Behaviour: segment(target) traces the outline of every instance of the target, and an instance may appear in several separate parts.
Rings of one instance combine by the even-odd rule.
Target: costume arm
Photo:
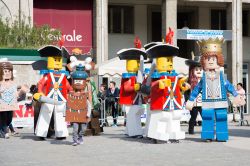
[[[44,88],[47,82],[48,77],[46,76],[48,75],[44,75],[40,80],[38,83],[38,93],[44,93]]]
[[[68,92],[71,91],[73,91],[73,89],[70,84],[68,80],[66,78],[66,88]]]
[[[92,100],[92,89],[91,84],[89,81],[87,84],[87,88],[88,98],[90,105],[91,108],[93,108],[92,103],[93,103]]]
[[[201,91],[202,89],[202,80],[200,80],[200,82],[195,86],[190,95],[189,99],[190,101],[194,101],[197,97]]]
[[[132,84],[132,80],[131,79],[129,80],[123,83],[125,84],[123,85],[124,87],[124,91],[127,92],[134,92],[135,91],[134,84]]]
[[[91,101],[87,100],[87,117],[90,118],[91,114],[91,109],[92,109],[91,105]]]
[[[234,86],[227,80],[226,79],[224,85],[226,89],[226,90],[230,92],[235,98],[238,94],[234,88]]]

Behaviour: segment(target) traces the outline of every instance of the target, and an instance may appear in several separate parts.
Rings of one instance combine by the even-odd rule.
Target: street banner
[[[28,106],[26,103],[26,101],[22,101],[18,103],[19,107],[19,110],[14,111],[13,114],[13,118],[12,123],[13,127],[23,127],[32,128],[34,125],[34,110],[33,106]]]

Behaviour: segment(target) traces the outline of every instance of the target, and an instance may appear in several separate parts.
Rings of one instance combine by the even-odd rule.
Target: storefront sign
[[[39,25],[49,24],[53,28],[60,30],[62,32],[64,39],[64,45],[71,53],[71,50],[77,47],[83,50],[83,52],[89,52],[93,46],[92,45],[92,35],[93,29],[92,25],[93,11],[93,0],[71,0],[70,4],[68,0],[54,0],[56,1],[46,0],[41,1],[37,0],[34,0],[34,24]],[[56,39],[61,37],[51,35],[47,36],[51,39]]]
[[[195,39],[197,40],[209,38],[223,38],[223,31],[221,30],[189,30],[188,28],[187,33],[187,39]]]
[[[232,40],[232,31],[230,30],[215,30],[197,29],[178,29],[177,32],[177,39],[188,40],[198,40],[212,38],[224,38],[226,40]]]

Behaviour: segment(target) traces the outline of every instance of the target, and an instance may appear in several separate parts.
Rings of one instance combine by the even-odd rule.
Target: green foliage
[[[54,29],[52,29],[49,25],[37,26],[36,25],[32,26],[26,22],[24,21],[27,20],[30,24],[30,18],[26,19],[23,15],[22,19],[23,18],[19,23],[18,19],[14,19],[16,20],[11,23],[8,19],[4,20],[0,17],[0,48],[38,48],[45,45],[52,44],[57,44],[57,41],[61,35],[61,31]]]

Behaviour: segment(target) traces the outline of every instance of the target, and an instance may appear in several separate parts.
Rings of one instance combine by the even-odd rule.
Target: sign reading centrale
[[[81,34],[77,34],[75,28],[72,33],[62,35],[64,36],[62,37],[66,40],[64,41],[73,42],[81,42],[83,40],[83,36]],[[58,40],[61,38],[56,36],[55,36],[51,34],[49,34],[48,37],[51,41],[52,40],[54,39]]]

